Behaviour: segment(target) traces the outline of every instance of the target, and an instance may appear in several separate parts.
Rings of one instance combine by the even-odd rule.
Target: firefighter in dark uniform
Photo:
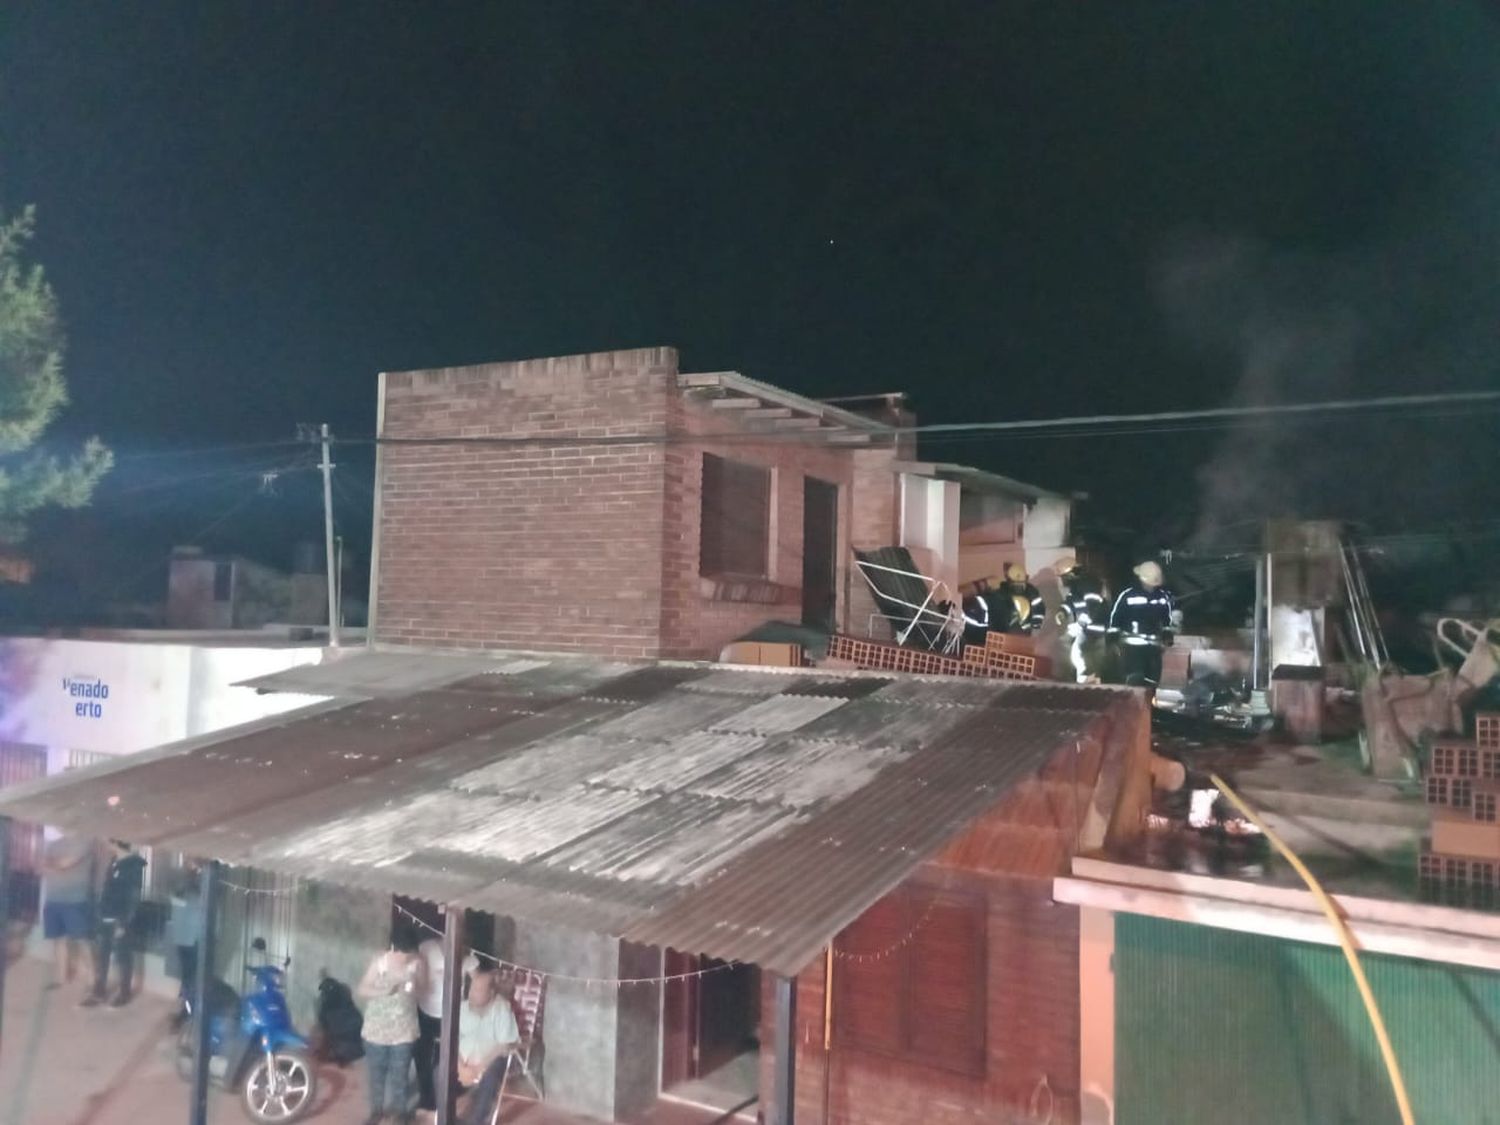
[[[1121,669],[1125,684],[1147,688],[1148,694],[1154,693],[1161,677],[1163,648],[1171,644],[1180,620],[1173,596],[1163,585],[1164,577],[1160,565],[1153,561],[1145,561],[1134,569],[1138,582],[1123,591],[1116,600],[1110,616],[1109,627],[1117,640]]]
[[[963,621],[963,640],[966,645],[983,645],[990,627],[991,620],[988,596],[983,591],[961,598],[961,613]]]
[[[1107,651],[1106,639],[1109,627],[1109,609],[1102,582],[1091,573],[1079,567],[1076,557],[1067,556],[1054,563],[1054,570],[1062,589],[1062,605],[1056,616],[1057,624],[1063,627],[1070,642],[1070,660],[1079,683],[1099,682],[1102,678],[1102,672]]]
[[[1003,632],[1031,635],[1045,623],[1045,603],[1038,589],[1031,584],[1024,568],[1013,562],[1005,567],[1005,580],[1000,589],[1002,603],[1009,602],[1014,604],[1014,612],[1009,613]],[[990,626],[994,627],[995,621],[993,615]],[[1009,605],[1002,605],[1002,609],[1009,609]]]

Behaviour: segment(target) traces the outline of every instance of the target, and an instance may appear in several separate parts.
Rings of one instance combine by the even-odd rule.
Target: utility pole
[[[340,647],[340,629],[334,541],[334,531],[331,483],[333,464],[330,458],[330,430],[327,423],[323,423],[320,428],[322,459],[320,467],[323,475],[325,538],[325,550],[327,585],[329,644],[333,648]]]

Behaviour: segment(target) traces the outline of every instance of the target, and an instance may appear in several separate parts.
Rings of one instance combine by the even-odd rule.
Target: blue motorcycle
[[[211,1081],[226,1090],[238,1090],[248,1117],[259,1125],[288,1125],[306,1116],[315,1104],[318,1074],[310,1055],[308,1040],[294,1030],[285,998],[285,968],[289,960],[280,967],[270,963],[245,967],[254,983],[242,999],[225,982],[214,980],[208,1004],[209,1036],[209,1072]],[[197,1014],[187,1002],[188,1019],[182,1026],[178,1041],[178,1071],[185,1080],[192,1080]],[[264,955],[265,943],[257,938],[251,949]]]

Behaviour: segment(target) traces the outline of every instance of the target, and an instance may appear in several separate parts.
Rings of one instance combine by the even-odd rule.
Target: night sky
[[[922,421],[945,422],[1500,387],[1500,14],[1486,2],[860,4],[684,3],[385,4],[11,1],[0,18],[0,207],[39,206],[37,256],[50,272],[69,325],[73,406],[54,432],[59,442],[98,432],[122,455],[92,514],[43,520],[36,548],[149,559],[187,534],[286,564],[294,539],[319,537],[314,474],[294,471],[263,494],[257,472],[303,459],[297,448],[174,458],[170,450],[289,439],[297,422],[327,421],[346,436],[373,432],[377,371],[657,344],[677,345],[688,370],[732,369],[815,397],[907,389]],[[924,451],[1095,496],[1089,516],[1178,543],[1231,533],[1263,510],[1350,516],[1387,528],[1459,527],[1472,536],[1495,524],[1495,414],[1088,439],[953,441]],[[354,542],[364,539],[369,451],[344,450],[340,513]]]

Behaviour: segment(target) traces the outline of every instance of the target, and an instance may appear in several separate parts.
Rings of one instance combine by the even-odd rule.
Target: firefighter
[[[1014,603],[1014,610],[1010,615],[1003,632],[1030,635],[1042,626],[1045,620],[1045,603],[1039,591],[1030,581],[1025,569],[1017,563],[1006,564],[1004,572],[1005,580],[1001,588],[1002,602]]]
[[[1091,573],[1079,567],[1077,558],[1066,556],[1053,565],[1062,593],[1062,604],[1056,616],[1057,624],[1064,628],[1070,641],[1070,660],[1079,683],[1100,682],[1105,655],[1109,613],[1102,583]]]
[[[1133,569],[1138,581],[1123,591],[1116,600],[1110,615],[1109,628],[1118,640],[1121,669],[1126,684],[1146,688],[1149,695],[1154,693],[1161,677],[1163,648],[1171,644],[1181,619],[1173,597],[1163,586],[1164,577],[1160,564],[1147,560]]]
[[[963,640],[966,645],[983,645],[990,627],[991,620],[988,600],[984,593],[980,592],[963,597],[961,601],[961,613],[963,621]]]

